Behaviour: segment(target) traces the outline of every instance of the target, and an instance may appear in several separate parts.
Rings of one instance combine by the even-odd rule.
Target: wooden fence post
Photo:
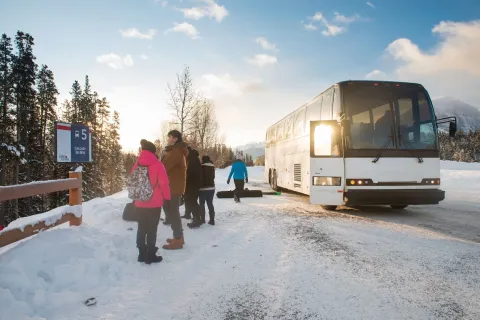
[[[72,206],[78,205],[82,205],[82,183],[80,183],[80,187],[79,188],[69,189],[69,205]],[[70,220],[70,226],[80,226],[82,222],[82,217],[75,217]],[[80,172],[69,172],[69,178],[75,178],[80,180],[81,182],[82,178],[82,173]]]

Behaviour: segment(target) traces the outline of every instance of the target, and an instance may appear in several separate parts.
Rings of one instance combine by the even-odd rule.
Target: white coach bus
[[[449,122],[449,136],[454,136],[457,129],[456,117],[437,119],[428,93],[422,85],[413,83],[378,81],[345,81],[337,83],[269,128],[266,133],[265,178],[274,190],[285,189],[309,195],[311,204],[318,204],[329,210],[334,210],[337,206],[388,205],[395,209],[402,209],[410,205],[437,204],[444,199],[445,193],[440,188],[440,168],[438,132],[438,124]]]

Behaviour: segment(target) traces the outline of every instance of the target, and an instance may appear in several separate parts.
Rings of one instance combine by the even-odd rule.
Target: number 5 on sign
[[[82,140],[86,140],[87,138],[87,129],[82,129]]]

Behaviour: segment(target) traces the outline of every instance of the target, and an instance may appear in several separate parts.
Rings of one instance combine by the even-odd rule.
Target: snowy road
[[[162,253],[165,261],[156,266],[136,263],[135,233],[136,225],[119,219],[126,200],[124,194],[91,201],[85,205],[85,223],[81,227],[49,231],[0,255],[0,319],[145,319],[435,319],[480,319],[480,254],[477,193],[480,176],[474,181],[475,171],[469,171],[468,193],[454,184],[464,185],[453,178],[446,187],[453,188],[446,201],[434,211],[429,207],[415,207],[402,213],[384,209],[343,210],[332,213],[307,204],[305,198],[289,195],[244,199],[239,205],[230,200],[216,200],[217,226],[206,225],[197,230],[186,230],[184,250]],[[171,232],[171,228],[161,225],[159,229],[159,245]],[[92,307],[83,306],[83,301],[93,295],[99,303]],[[221,183],[224,172],[218,171],[217,181]],[[448,178],[463,173],[454,171]]]

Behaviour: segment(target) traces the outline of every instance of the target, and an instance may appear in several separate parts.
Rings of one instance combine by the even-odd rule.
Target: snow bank
[[[21,184],[21,186],[38,185],[50,183],[54,182],[58,182],[60,180],[56,179],[58,180],[49,180],[35,181],[27,183]],[[76,178],[67,178],[65,179],[61,179],[64,180],[76,180]],[[12,186],[0,186],[0,190],[2,188],[8,188]]]
[[[50,226],[55,224],[59,220],[66,214],[71,213],[75,215],[78,218],[82,216],[82,205],[68,206],[63,206],[47,212],[26,217],[17,219],[13,221],[5,228],[0,232],[0,234],[7,231],[14,229],[19,229],[23,231],[25,227],[34,225],[40,222],[44,222],[46,226]]]
[[[469,163],[465,162],[449,161],[440,161],[440,166],[442,170],[467,170],[471,171],[471,170],[475,171],[479,171],[480,169],[480,163]]]

